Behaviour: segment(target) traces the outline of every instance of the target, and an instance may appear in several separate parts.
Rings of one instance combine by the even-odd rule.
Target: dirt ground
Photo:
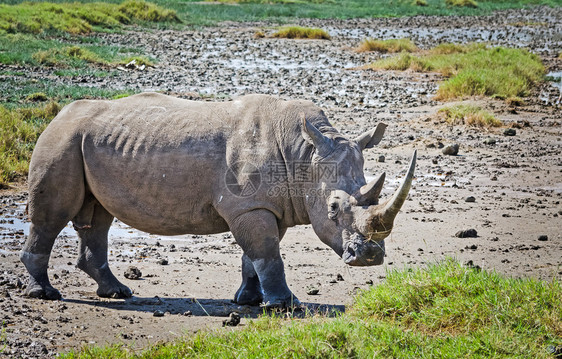
[[[506,127],[488,130],[446,125],[435,114],[445,104],[431,100],[441,78],[433,74],[359,71],[351,69],[383,56],[379,54],[356,54],[351,50],[363,37],[410,37],[423,49],[441,42],[487,41],[493,45],[524,47],[540,55],[552,74],[562,72],[562,60],[555,59],[562,46],[562,13],[560,9],[539,8],[498,13],[487,17],[415,17],[411,18],[337,21],[301,21],[301,25],[318,26],[330,31],[333,41],[300,41],[253,38],[256,30],[270,31],[269,24],[230,24],[201,30],[132,32],[98,36],[105,44],[138,45],[160,61],[156,68],[120,70],[115,77],[62,79],[86,85],[158,90],[183,97],[205,100],[227,100],[245,93],[270,93],[285,98],[307,98],[321,106],[336,128],[351,137],[383,121],[390,125],[380,145],[365,152],[367,179],[386,171],[388,181],[382,196],[394,193],[414,148],[418,150],[416,177],[409,197],[397,219],[391,236],[386,240],[387,256],[384,265],[376,267],[349,267],[316,237],[310,225],[290,228],[281,244],[289,287],[312,312],[344,311],[358,289],[384,282],[387,271],[412,266],[416,267],[448,257],[510,276],[562,280],[562,120],[559,87],[545,82],[522,106],[510,107],[500,100],[470,99],[505,121]],[[241,251],[229,233],[219,235],[166,237],[146,234],[116,222],[110,233],[110,265],[118,278],[135,291],[131,300],[98,299],[94,282],[76,267],[78,244],[74,231],[69,225],[57,239],[50,261],[50,279],[65,298],[59,302],[24,298],[26,276],[17,256],[29,228],[24,212],[27,194],[24,186],[0,192],[0,320],[3,324],[0,336],[0,356],[47,357],[85,345],[123,342],[136,348],[203,330],[232,330],[221,325],[232,311],[242,314],[241,326],[262,313],[262,308],[236,305],[230,302],[240,283]],[[137,281],[123,277],[129,266],[138,266],[143,276]],[[18,67],[38,79],[50,76],[49,70]],[[458,156],[444,155],[441,146],[458,143]],[[458,238],[456,232],[475,228],[478,237]],[[515,128],[515,136],[504,135],[506,128]]]

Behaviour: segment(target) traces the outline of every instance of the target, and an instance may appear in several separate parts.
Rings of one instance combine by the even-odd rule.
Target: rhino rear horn
[[[304,139],[313,144],[316,149],[318,154],[322,156],[329,154],[333,149],[333,145],[332,140],[324,135],[314,126],[308,121],[306,119],[304,114],[301,114],[302,118],[302,132]]]
[[[387,125],[383,123],[379,123],[375,128],[360,135],[354,139],[358,144],[362,152],[365,148],[371,148],[378,144],[382,139]]]
[[[357,192],[352,195],[356,202],[355,204],[360,206],[364,206],[377,205],[380,194],[383,188],[384,183],[385,179],[385,173],[382,173],[379,178],[371,181],[360,188]]]
[[[415,150],[412,157],[408,170],[404,180],[398,189],[390,200],[384,204],[383,213],[384,223],[391,226],[393,222],[395,217],[399,211],[406,199],[408,195],[414,176],[414,171],[416,163],[417,154],[417,150]]]

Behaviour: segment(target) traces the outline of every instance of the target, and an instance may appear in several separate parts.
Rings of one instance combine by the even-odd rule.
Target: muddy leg
[[[234,301],[239,304],[244,305],[257,305],[263,301],[263,297],[261,285],[258,276],[250,259],[245,253],[242,257],[242,283],[235,295]]]
[[[60,299],[61,295],[59,291],[53,287],[50,283],[47,272],[50,255],[55,239],[58,234],[66,224],[64,220],[56,226],[38,226],[31,223],[30,232],[20,256],[21,260],[30,274],[29,281],[26,291],[26,295],[36,298],[49,299]]]
[[[79,257],[77,267],[81,269],[97,282],[98,285],[97,294],[101,297],[124,298],[132,296],[132,291],[115,277],[109,268],[107,257],[108,245],[108,231],[114,218],[99,203],[95,205],[90,228],[83,228],[77,230],[80,241]]]
[[[289,289],[286,282],[283,263],[279,249],[280,234],[275,216],[267,210],[255,210],[239,216],[230,223],[230,228],[237,242],[242,248],[247,259],[243,259],[243,272],[249,276],[243,276],[243,280],[247,280],[248,290],[254,289],[255,294],[256,279],[251,276],[255,271],[263,292],[263,302],[269,307],[287,307],[301,304]],[[244,292],[239,290],[238,296]],[[253,270],[248,266],[252,264]],[[245,286],[243,281],[241,289]]]

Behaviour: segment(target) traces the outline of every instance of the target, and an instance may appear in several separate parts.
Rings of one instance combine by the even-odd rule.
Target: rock
[[[486,138],[483,142],[484,144],[489,145],[494,145],[496,144],[496,140],[494,138],[490,137]]]
[[[516,130],[513,128],[507,128],[509,129],[505,129],[503,134],[506,136],[515,136],[516,134]]]
[[[473,196],[469,196],[465,198],[465,202],[467,202],[472,203],[476,201],[475,197]]]
[[[318,295],[319,293],[319,288],[312,286],[311,286],[307,288],[307,294],[310,295]]]
[[[461,238],[476,238],[477,236],[477,231],[474,229],[465,229],[467,230],[462,230],[457,232],[455,235],[456,237]]]
[[[546,235],[540,235],[538,238],[539,241],[548,241],[548,236]]]
[[[186,311],[182,314],[185,316],[189,316],[187,317],[193,316],[193,313],[189,310]]]
[[[443,148],[442,153],[446,155],[451,155],[453,156],[458,154],[459,150],[459,144],[455,143],[455,144],[448,145]]]
[[[153,312],[153,316],[156,317],[163,317],[165,313],[164,312],[160,310],[157,310]]]
[[[168,260],[166,259],[159,259],[157,262],[157,264],[164,265],[168,265]]]
[[[129,266],[125,272],[124,274],[125,278],[133,280],[136,280],[142,277],[142,273],[137,267],[133,266]]]
[[[433,158],[432,161],[433,164],[438,164],[438,159],[437,158]]]
[[[344,279],[342,275],[338,273],[336,277],[336,280],[339,281],[344,281]]]
[[[231,314],[230,312],[229,318],[223,321],[223,326],[236,326],[240,324],[240,316],[238,313],[234,312],[232,312]]]
[[[378,162],[384,163],[385,161],[385,157],[384,155],[380,155],[378,158]]]

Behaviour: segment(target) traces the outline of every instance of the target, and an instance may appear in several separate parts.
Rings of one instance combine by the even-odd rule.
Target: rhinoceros
[[[118,100],[79,100],[64,107],[39,138],[30,162],[28,211],[31,222],[29,233],[20,257],[30,275],[27,294],[32,297],[59,299],[62,294],[50,284],[47,271],[50,254],[57,234],[72,220],[79,238],[79,256],[76,265],[98,283],[97,294],[102,297],[130,297],[133,292],[113,275],[108,264],[108,231],[114,218],[142,231],[160,235],[209,234],[230,231],[242,250],[242,282],[233,300],[240,304],[287,307],[300,303],[287,286],[279,245],[288,227],[310,223],[317,236],[348,264],[356,267],[382,264],[385,254],[384,239],[389,235],[396,215],[407,197],[412,182],[416,158],[414,153],[403,182],[390,200],[378,204],[386,175],[367,183],[364,176],[362,151],[375,145],[380,141],[386,125],[382,124],[352,140],[346,138],[333,128],[322,110],[309,101],[285,100],[265,95],[247,95],[229,102],[190,101],[155,93],[143,93]]]

